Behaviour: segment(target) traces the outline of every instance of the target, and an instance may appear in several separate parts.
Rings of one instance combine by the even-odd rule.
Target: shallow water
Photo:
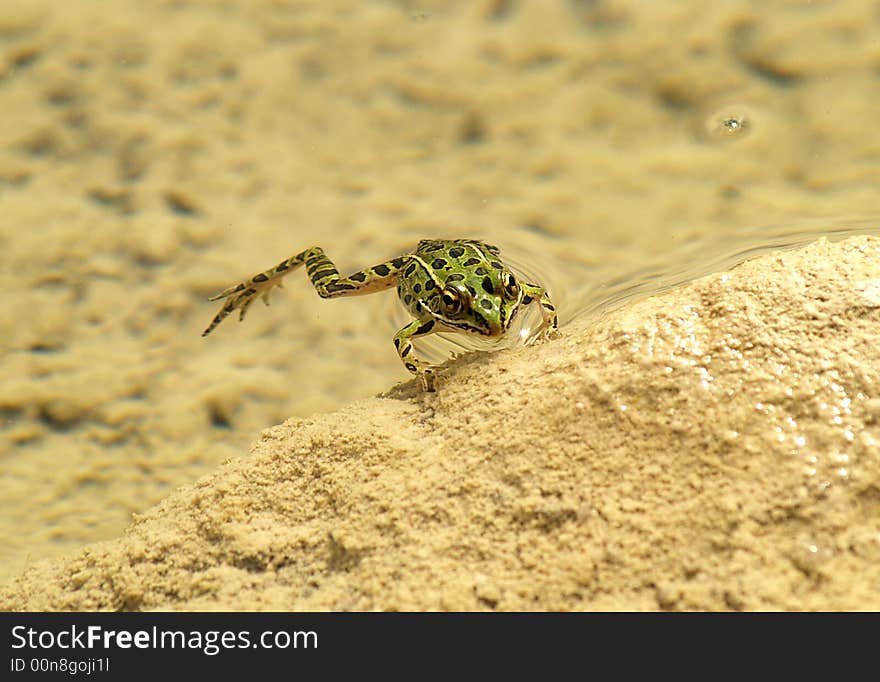
[[[597,279],[576,292],[572,292],[563,313],[567,320],[583,317],[592,317],[624,305],[629,302],[665,291],[711,273],[730,269],[746,261],[774,252],[799,248],[819,238],[835,241],[858,235],[880,235],[880,220],[824,221],[809,228],[805,223],[795,227],[781,227],[765,228],[752,234],[745,233],[723,240],[704,238],[676,251],[673,258],[668,256],[657,264],[641,266],[638,270]]]
[[[118,534],[136,513],[247,448],[261,430],[288,417],[329,410],[409,378],[392,347],[394,294],[323,302],[300,273],[292,275],[269,309],[255,305],[242,326],[230,319],[205,340],[198,335],[217,310],[207,296],[315,243],[350,272],[383,261],[426,237],[481,237],[496,243],[550,287],[564,325],[775,248],[790,248],[819,236],[877,230],[880,151],[876,4],[867,0],[808,4],[547,2],[335,2],[119,3],[37,1],[0,4],[0,104],[4,113],[0,167],[0,272],[6,314],[0,318],[0,451],[5,473],[0,485],[0,579],[32,561]]]

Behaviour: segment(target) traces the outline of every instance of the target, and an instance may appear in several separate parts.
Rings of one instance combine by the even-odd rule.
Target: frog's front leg
[[[537,285],[522,282],[521,287],[523,294],[522,304],[527,305],[536,300],[540,303],[544,330],[544,335],[548,336],[556,332],[558,328],[558,320],[556,310],[545,289]]]
[[[434,367],[421,361],[414,356],[411,339],[417,336],[433,333],[435,324],[434,320],[415,320],[395,333],[393,342],[406,369],[420,378],[423,389],[427,392],[434,392]]]

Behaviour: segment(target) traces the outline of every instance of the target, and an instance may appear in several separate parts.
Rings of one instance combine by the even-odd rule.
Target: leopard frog
[[[394,334],[393,343],[406,369],[420,378],[424,390],[433,392],[436,367],[418,359],[413,351],[412,338],[438,332],[457,332],[492,337],[503,336],[521,307],[534,303],[539,304],[542,318],[541,331],[545,337],[557,329],[557,313],[546,291],[537,284],[519,281],[502,260],[497,247],[478,240],[456,239],[452,240],[422,240],[414,250],[378,265],[341,277],[336,267],[320,247],[312,247],[247,280],[230,287],[209,299],[226,301],[201,336],[206,336],[229,314],[238,309],[241,321],[254,300],[261,297],[268,306],[270,290],[280,285],[283,277],[304,264],[312,284],[321,298],[361,295],[396,287],[399,299],[415,319]]]

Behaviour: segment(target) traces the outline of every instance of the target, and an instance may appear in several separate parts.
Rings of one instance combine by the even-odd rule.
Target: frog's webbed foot
[[[268,307],[269,303],[269,295],[273,287],[282,287],[281,276],[266,277],[264,273],[251,279],[228,288],[207,300],[214,301],[226,299],[222,307],[202,334],[203,337],[208,335],[216,327],[230,314],[239,309],[239,321],[243,320],[250,306],[256,298],[261,298]]]
[[[521,285],[524,295],[523,302],[527,305],[535,302],[539,303],[542,319],[541,329],[537,337],[542,340],[553,338],[558,335],[558,317],[555,307],[546,291],[540,286],[533,284],[524,283]]]
[[[560,333],[556,316],[554,315],[550,321],[545,325],[539,337],[541,340],[547,340],[559,337]]]
[[[436,392],[436,373],[432,367],[422,367],[418,374],[424,392]]]
[[[435,392],[435,380],[436,368],[415,357],[411,340],[415,337],[433,333],[435,323],[432,319],[427,321],[415,320],[397,332],[393,340],[401,360],[408,371],[419,377],[423,390],[427,392]]]

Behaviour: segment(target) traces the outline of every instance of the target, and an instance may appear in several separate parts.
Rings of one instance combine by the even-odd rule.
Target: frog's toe
[[[240,297],[236,301],[235,307],[240,308],[239,317],[239,321],[243,320],[251,304],[252,304],[256,297],[252,294],[249,295],[245,294]]]
[[[208,297],[208,301],[216,301],[231,296],[231,295],[244,290],[246,287],[246,283],[239,283],[228,288],[209,298]]]
[[[436,388],[435,378],[436,378],[434,371],[430,369],[425,369],[418,374],[421,381],[422,387],[425,392],[435,392]]]
[[[212,320],[208,327],[202,332],[202,337],[206,336],[224,320],[234,309],[233,301],[230,298]]]

